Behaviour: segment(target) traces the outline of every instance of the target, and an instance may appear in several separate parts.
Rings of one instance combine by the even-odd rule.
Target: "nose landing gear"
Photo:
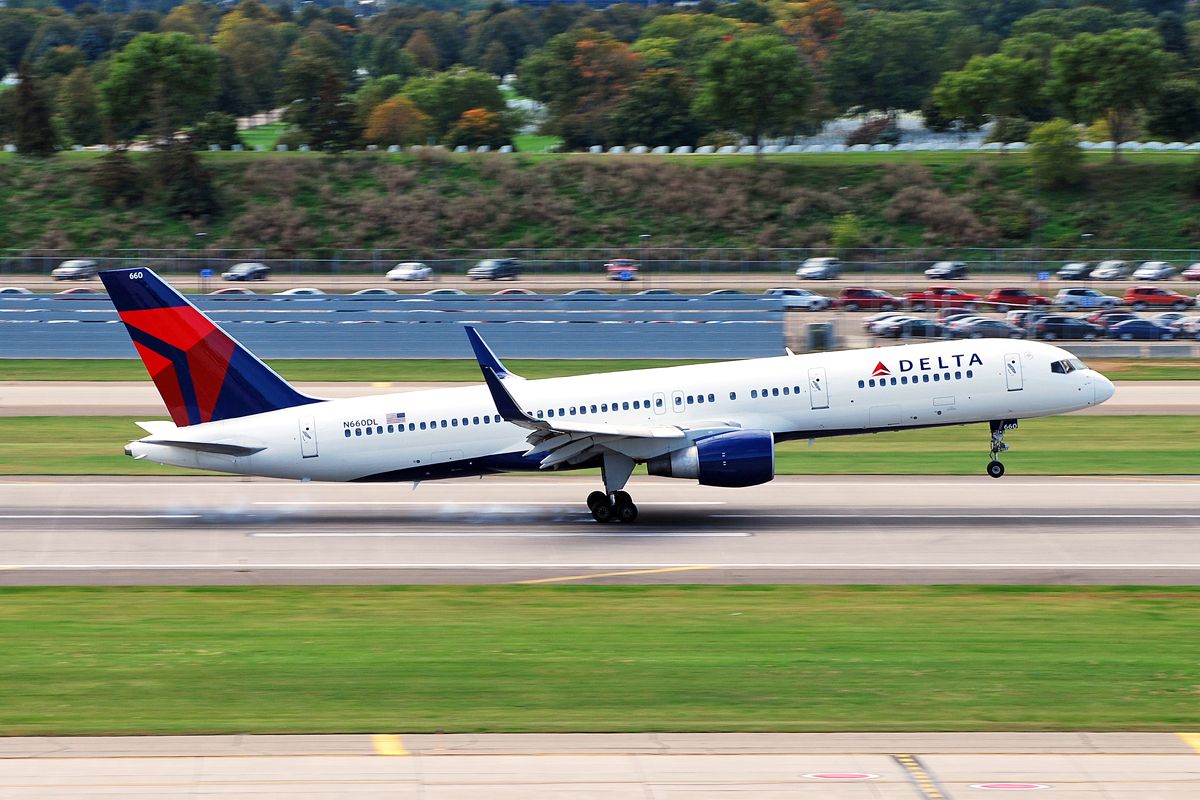
[[[991,436],[991,459],[987,466],[986,471],[989,477],[997,479],[1005,474],[1005,467],[998,459],[999,454],[1009,449],[1004,440],[1004,432],[1018,428],[1018,420],[991,420],[990,424]]]

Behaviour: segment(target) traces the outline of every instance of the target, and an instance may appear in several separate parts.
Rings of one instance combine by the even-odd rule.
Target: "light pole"
[[[651,235],[649,234],[640,234],[639,236],[641,253],[641,260],[640,271],[644,274],[646,274],[647,264],[647,241]]]
[[[211,273],[208,270],[205,256],[207,232],[195,232],[195,237],[200,248],[200,255],[201,263],[198,271],[199,281],[199,291],[203,293],[207,292],[208,288],[207,280]]]

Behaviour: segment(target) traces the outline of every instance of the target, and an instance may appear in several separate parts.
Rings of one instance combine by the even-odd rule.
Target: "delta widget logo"
[[[891,373],[887,366],[886,367],[883,363],[879,361],[872,372],[872,377],[889,376],[891,375]]]

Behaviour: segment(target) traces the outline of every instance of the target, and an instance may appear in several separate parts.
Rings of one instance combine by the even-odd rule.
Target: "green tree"
[[[332,152],[340,152],[350,149],[358,142],[362,130],[355,118],[357,107],[345,94],[345,84],[335,72],[328,71],[323,75],[318,94],[315,112],[306,129],[310,136],[310,144],[324,150]]]
[[[651,146],[665,145],[675,147],[686,145],[693,146],[708,129],[692,111],[694,86],[681,71],[673,69],[651,69],[643,73],[617,104],[612,123],[612,140],[632,145],[641,144]]]
[[[89,176],[89,181],[99,194],[105,204],[134,205],[142,199],[144,192],[144,176],[132,163],[123,147],[118,147],[100,157],[92,166]]]
[[[1052,91],[1076,121],[1089,121],[1102,115],[1106,120],[1114,140],[1113,159],[1119,160],[1118,144],[1127,139],[1136,123],[1137,114],[1156,96],[1168,73],[1171,59],[1161,48],[1161,43],[1155,34],[1146,30],[1112,30],[1098,35],[1082,34],[1056,47],[1052,60]]]
[[[504,114],[484,109],[471,109],[464,113],[447,132],[446,143],[450,146],[464,146],[475,148],[485,145],[497,147],[510,143],[512,136],[511,126],[506,122]]]
[[[14,90],[15,112],[14,128],[17,152],[26,155],[45,157],[53,155],[57,149],[57,137],[51,122],[51,109],[35,80],[24,65],[18,74],[18,83]]]
[[[277,101],[287,105],[285,119],[312,136],[320,125],[319,119],[322,91],[336,83],[340,92],[344,92],[346,84],[341,75],[341,71],[336,52],[331,49],[327,40],[318,35],[307,34],[293,47],[284,65],[277,95]],[[318,141],[314,139],[309,144],[318,145]]]
[[[216,96],[219,58],[211,48],[199,44],[189,35],[182,33],[154,34],[146,33],[139,35],[111,61],[105,81],[99,87],[106,116],[112,121],[120,138],[129,141],[143,126],[152,128],[160,142],[169,140],[178,128],[195,120]]]
[[[1151,135],[1170,141],[1190,141],[1200,132],[1200,84],[1195,80],[1184,78],[1173,78],[1164,82],[1161,90],[1147,108],[1146,119],[1146,128]]]
[[[231,149],[234,145],[242,143],[237,131],[237,121],[235,117],[229,114],[218,112],[209,112],[198,121],[191,131],[191,139],[193,146],[199,149],[206,149],[211,145],[217,145],[224,149]]]
[[[217,214],[219,210],[217,195],[211,176],[201,163],[190,142],[173,139],[152,153],[151,166],[161,185],[163,205],[174,214],[181,217],[208,218]]]
[[[774,35],[756,35],[729,41],[717,48],[703,63],[695,107],[700,116],[749,136],[754,145],[765,135],[775,133],[792,133],[804,118],[812,81],[796,50],[786,40]]]
[[[0,63],[0,70],[6,72],[17,69],[24,58],[26,51],[38,28],[39,17],[28,9],[0,8],[0,53],[5,54],[5,60]]]
[[[475,69],[460,67],[428,77],[413,78],[405,84],[402,94],[413,102],[420,110],[432,119],[435,136],[440,139],[465,112],[472,109],[483,109],[494,112],[505,110],[505,101],[493,77]]]
[[[1060,188],[1076,185],[1081,181],[1083,154],[1079,147],[1080,139],[1079,134],[1067,120],[1055,119],[1035,127],[1029,137],[1032,172],[1035,182],[1046,188]]]
[[[431,119],[405,97],[396,95],[375,105],[370,111],[364,139],[368,142],[382,146],[397,145],[405,146],[425,143],[432,129]]]
[[[385,75],[380,77],[369,80],[353,94],[352,98],[356,106],[356,120],[364,128],[369,127],[371,114],[378,105],[400,94],[406,81],[400,75]]]
[[[862,219],[857,215],[849,212],[838,215],[832,222],[831,241],[834,247],[843,252],[861,246],[864,242],[864,236]]]
[[[77,144],[88,145],[99,143],[104,136],[96,90],[89,71],[83,67],[78,67],[62,81],[57,97],[57,107],[72,141]]]
[[[975,56],[960,70],[945,73],[933,91],[933,97],[943,115],[962,120],[965,124],[977,128],[989,118],[1026,117],[1036,113],[1042,105],[1043,71],[1040,64],[999,54],[988,56]]]
[[[284,55],[283,45],[277,30],[277,21],[266,7],[252,0],[245,0],[238,8],[224,16],[213,39],[213,44],[218,51],[229,59],[242,94],[241,110],[246,114],[270,109],[274,98],[279,71]]]
[[[489,13],[473,27],[464,51],[466,61],[494,74],[502,75],[512,71],[515,66],[526,54],[529,49],[542,41],[536,22],[527,9],[516,7],[511,7],[497,13]]]

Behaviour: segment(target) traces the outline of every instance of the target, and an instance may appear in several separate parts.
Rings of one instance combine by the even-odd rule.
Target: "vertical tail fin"
[[[298,392],[280,376],[241,345],[149,269],[125,269],[100,272],[100,278],[177,427],[245,416],[319,401]]]

